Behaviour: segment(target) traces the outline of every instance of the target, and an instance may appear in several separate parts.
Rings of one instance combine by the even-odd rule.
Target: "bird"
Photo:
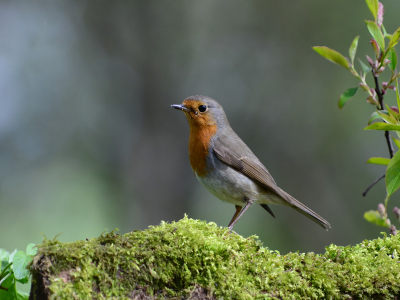
[[[190,126],[189,141],[189,161],[195,176],[206,189],[222,201],[234,204],[236,210],[228,226],[230,231],[242,216],[252,204],[258,204],[275,218],[269,204],[289,206],[307,217],[325,229],[331,228],[330,224],[323,218],[280,188],[267,169],[250,149],[235,132],[231,127],[222,106],[215,100],[209,97],[200,95],[194,95],[185,99],[182,104],[172,104],[172,108],[182,111],[186,117]]]

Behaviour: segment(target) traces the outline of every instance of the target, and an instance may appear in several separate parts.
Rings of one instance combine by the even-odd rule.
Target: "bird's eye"
[[[200,105],[198,108],[199,111],[203,113],[204,112],[205,112],[207,108],[206,105]]]

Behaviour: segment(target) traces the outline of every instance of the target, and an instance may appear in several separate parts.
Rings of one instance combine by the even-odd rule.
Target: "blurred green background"
[[[375,209],[385,196],[384,182],[380,182],[364,199],[361,195],[365,188],[384,172],[384,167],[363,164],[371,156],[389,156],[383,132],[362,131],[373,109],[361,92],[340,111],[336,105],[341,92],[359,83],[344,68],[329,63],[310,48],[316,45],[332,47],[345,55],[355,35],[361,35],[357,56],[374,53],[369,43],[370,36],[364,21],[372,18],[364,0],[288,1],[191,0],[161,1],[0,1],[0,206],[1,247],[11,251],[16,248],[23,250],[29,242],[41,243],[43,232],[49,239],[62,232],[58,239],[66,242],[98,236],[103,230],[119,228],[122,233],[182,218],[186,212],[191,218],[211,221],[226,227],[235,210],[234,206],[219,201],[198,183],[190,168],[187,150],[189,127],[183,114],[170,108],[170,104],[180,103],[188,96],[198,94],[210,96],[222,104],[233,128],[267,167],[281,187],[329,221],[333,228],[327,232],[291,208],[272,206],[276,220],[258,206],[249,210],[234,228],[242,236],[258,235],[266,246],[284,253],[291,251],[323,252],[330,243],[346,245],[378,237],[383,229],[366,222],[362,216],[366,210]],[[386,9],[384,23],[389,33],[398,27],[399,1],[382,1]],[[388,211],[398,204],[399,196],[394,194]],[[393,93],[386,97],[388,104],[395,102]]]

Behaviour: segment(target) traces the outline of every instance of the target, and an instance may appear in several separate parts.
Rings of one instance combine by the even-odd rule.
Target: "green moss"
[[[33,270],[40,270],[51,282],[49,288],[53,299],[87,299],[134,298],[135,292],[160,298],[188,296],[199,287],[205,288],[214,298],[231,299],[300,299],[393,298],[400,293],[400,263],[398,255],[400,251],[400,236],[383,237],[372,241],[366,241],[353,247],[328,246],[324,255],[293,253],[283,255],[262,246],[255,236],[244,238],[235,234],[229,234],[226,228],[219,227],[215,224],[185,218],[178,222],[166,223],[145,230],[119,235],[114,232],[104,234],[89,241],[79,241],[72,243],[61,243],[55,240],[46,240],[42,244],[32,266]]]

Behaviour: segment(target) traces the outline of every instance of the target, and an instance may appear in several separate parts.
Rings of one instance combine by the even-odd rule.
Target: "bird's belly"
[[[273,192],[262,187],[246,176],[230,168],[226,168],[223,172],[213,172],[204,177],[200,177],[195,173],[196,177],[205,188],[220,200],[231,203],[235,205],[244,206],[248,199],[252,199],[255,203],[262,204],[267,204],[286,205],[287,203],[280,196]]]
[[[254,199],[257,203],[260,195],[260,187],[253,181],[247,177],[231,169],[227,169],[226,172],[219,172],[219,174],[213,173],[207,175],[209,176],[202,177],[198,176],[195,172],[197,178],[207,190],[211,192],[215,196],[221,200],[227,202],[237,205],[242,206],[246,205],[246,199]],[[231,174],[230,172],[236,172]]]

